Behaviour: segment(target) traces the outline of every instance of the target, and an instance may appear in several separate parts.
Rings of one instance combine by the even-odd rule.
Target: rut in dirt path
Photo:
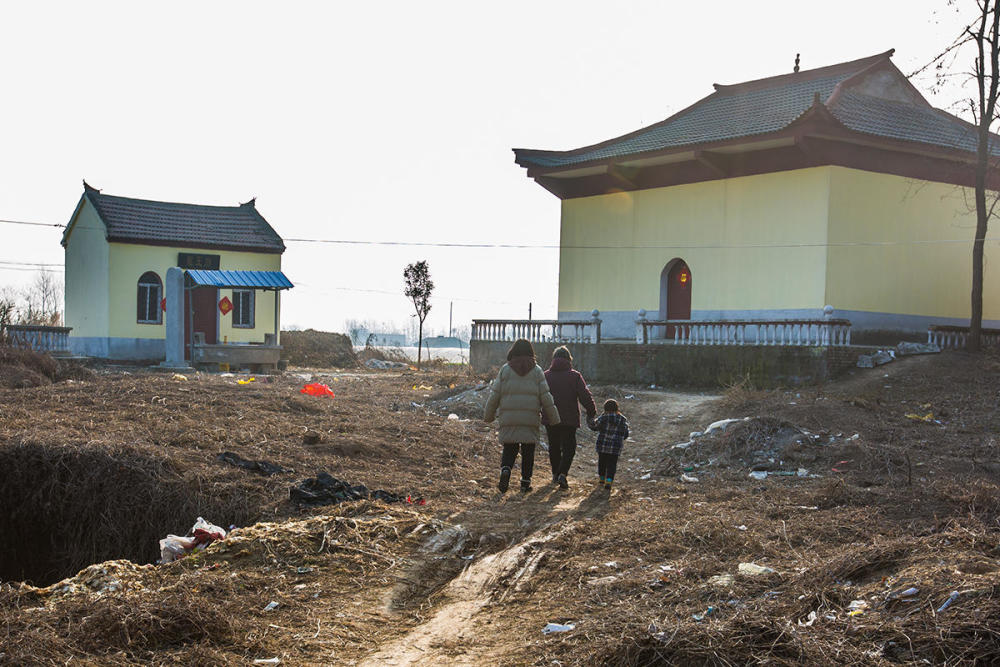
[[[544,524],[520,541],[502,550],[475,560],[444,587],[440,594],[441,602],[430,618],[397,639],[386,644],[359,663],[362,667],[448,664],[467,665],[480,665],[494,650],[503,649],[478,640],[473,619],[482,610],[495,602],[502,602],[511,595],[523,590],[545,558],[547,543],[575,529],[578,519],[605,511],[609,505],[603,498],[594,503],[586,502],[589,498],[584,491],[577,491],[562,499],[544,519]],[[505,506],[515,512],[519,509],[512,501]]]

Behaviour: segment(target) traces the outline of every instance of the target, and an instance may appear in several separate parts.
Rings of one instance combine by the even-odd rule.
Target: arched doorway
[[[660,288],[660,307],[659,318],[665,320],[686,320],[691,318],[691,301],[692,277],[691,271],[685,261],[679,258],[675,258],[666,265],[661,273]],[[665,327],[662,335],[667,338],[674,338],[673,327]]]

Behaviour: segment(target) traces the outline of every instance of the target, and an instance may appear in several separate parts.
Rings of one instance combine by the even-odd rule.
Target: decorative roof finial
[[[248,206],[252,208],[256,208],[255,207],[256,196],[247,202],[246,202],[239,204],[242,206]]]
[[[83,184],[85,191],[93,191],[99,193],[100,193],[100,189],[95,188],[87,183],[85,179],[84,178],[83,183]]]
[[[797,53],[795,59],[795,63],[793,71],[794,73],[798,73],[800,70],[800,55],[801,54]]]

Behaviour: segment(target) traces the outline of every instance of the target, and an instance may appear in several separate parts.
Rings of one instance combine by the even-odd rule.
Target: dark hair
[[[526,339],[521,338],[515,341],[509,350],[507,356],[507,360],[509,361],[515,357],[524,356],[528,356],[534,359],[535,355],[533,348],[530,342]]]
[[[612,412],[617,413],[619,410],[619,405],[617,401],[613,399],[608,399],[603,406],[605,412]]]
[[[552,354],[552,359],[561,358],[567,359],[571,363],[573,359],[569,350],[566,346],[562,346],[555,348]]]

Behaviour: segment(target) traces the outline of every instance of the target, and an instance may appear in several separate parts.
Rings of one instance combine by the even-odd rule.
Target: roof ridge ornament
[[[797,53],[795,59],[793,71],[793,73],[798,73],[800,70],[800,55],[801,54]]]
[[[83,179],[83,184],[85,192],[94,192],[99,193],[102,191],[101,190],[90,185],[89,185],[85,179]]]
[[[255,196],[248,201],[240,204],[240,206],[248,206],[252,208],[255,208],[255,204],[256,198]]]

